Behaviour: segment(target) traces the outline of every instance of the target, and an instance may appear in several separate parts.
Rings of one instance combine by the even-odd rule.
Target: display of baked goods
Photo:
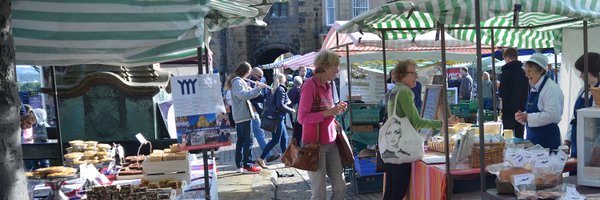
[[[145,161],[145,155],[140,155],[136,156],[128,156],[125,158],[126,162],[139,162],[137,161],[142,162],[144,159]]]
[[[73,177],[75,176],[77,171],[75,168],[59,166],[51,166],[53,167],[40,168],[32,172],[27,172],[25,173],[26,177],[31,178],[42,178],[40,179],[47,178],[60,178]]]
[[[87,191],[86,194],[88,200],[93,200],[116,199],[140,199],[151,200],[170,199],[175,197],[170,197],[171,189],[158,188],[156,189],[151,189],[147,187],[126,185],[120,186],[100,186],[91,188],[91,190]]]
[[[111,145],[98,143],[97,141],[90,141],[75,140],[69,141],[70,147],[66,148],[67,154],[64,155],[65,160],[64,164],[68,166],[76,167],[82,164],[97,164],[106,163],[114,161],[114,159],[110,153]]]
[[[179,151],[179,144],[173,144],[171,145],[170,145],[169,149],[159,150],[153,150],[153,151],[149,156],[149,161],[155,162],[156,161],[162,161],[181,160],[185,160],[187,155],[187,151]]]
[[[531,173],[531,171],[524,168],[518,167],[511,167],[507,168],[500,170],[499,177],[500,180],[503,181],[507,182],[512,181],[512,176],[520,174]]]

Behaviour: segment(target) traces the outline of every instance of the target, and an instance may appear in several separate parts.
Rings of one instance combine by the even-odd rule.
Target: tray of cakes
[[[96,141],[92,141],[72,140],[74,141],[69,141],[70,147],[66,148],[67,154],[64,155],[65,161],[65,165],[68,166],[76,167],[82,164],[92,164],[99,168],[106,166],[115,160],[112,151],[111,145],[107,144],[99,143]]]
[[[190,174],[191,168],[190,161],[190,157],[187,151],[179,151],[179,144],[172,144],[169,149],[157,150],[153,150],[149,156],[143,163],[143,178],[147,180],[157,180],[170,179],[190,181]]]
[[[122,167],[118,173],[117,176],[117,180],[125,180],[138,179],[142,178],[142,171],[144,167],[142,163],[146,158],[146,156],[144,155],[138,155],[136,156],[129,156],[125,157],[125,161],[126,162],[122,163]]]
[[[25,174],[28,179],[45,180],[51,181],[56,180],[68,180],[72,179],[77,178],[77,169],[69,167],[59,166],[50,166],[52,167],[40,168],[30,172],[25,172]]]

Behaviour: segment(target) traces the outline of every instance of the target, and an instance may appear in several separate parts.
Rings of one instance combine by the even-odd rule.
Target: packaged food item
[[[536,186],[534,182],[535,176],[533,173],[524,173],[526,174],[521,174],[513,175],[512,182],[513,185],[515,190],[515,193],[518,199],[537,200],[538,198],[537,192],[536,190]]]

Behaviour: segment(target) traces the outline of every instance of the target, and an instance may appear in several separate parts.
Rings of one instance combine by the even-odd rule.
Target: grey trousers
[[[319,150],[319,166],[317,171],[308,171],[308,175],[311,182],[310,186],[311,188],[311,200],[326,200],[326,175],[330,179],[332,186],[332,192],[331,200],[343,200],[345,195],[346,185],[345,179],[343,173],[343,169],[340,158],[337,145],[333,144],[323,145],[322,143]]]

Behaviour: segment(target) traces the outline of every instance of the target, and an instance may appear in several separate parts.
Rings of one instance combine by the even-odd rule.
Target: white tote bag
[[[393,109],[392,111],[393,115],[387,119],[383,126],[380,128],[378,140],[379,148],[382,160],[386,163],[395,164],[399,164],[408,163],[422,159],[424,152],[424,139],[414,128],[407,117],[401,118],[396,115],[396,106],[398,103],[398,93],[396,93]],[[388,113],[390,112],[388,108]]]

